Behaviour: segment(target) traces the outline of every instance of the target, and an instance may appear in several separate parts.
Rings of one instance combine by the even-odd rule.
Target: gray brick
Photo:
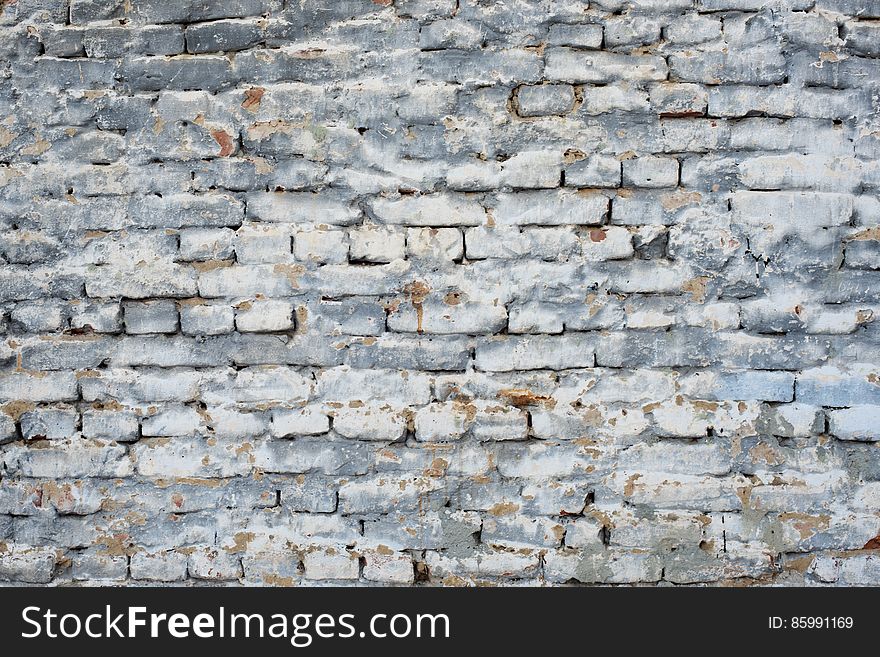
[[[260,42],[263,38],[263,31],[259,23],[255,21],[235,21],[226,20],[189,26],[186,30],[186,41],[187,51],[191,53],[226,52],[244,50]]]
[[[516,96],[519,115],[524,117],[565,114],[573,109],[575,101],[574,89],[568,85],[541,85],[520,87]]]
[[[133,334],[168,333],[176,333],[178,326],[178,318],[177,305],[172,301],[160,300],[140,302],[127,302],[123,304],[123,314],[126,333]]]

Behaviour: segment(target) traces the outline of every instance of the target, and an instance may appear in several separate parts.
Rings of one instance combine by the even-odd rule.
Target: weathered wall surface
[[[446,584],[697,583],[880,584],[880,331],[880,200],[880,3],[876,0],[302,0],[7,0],[0,18],[0,531],[0,581],[39,583],[104,582]]]

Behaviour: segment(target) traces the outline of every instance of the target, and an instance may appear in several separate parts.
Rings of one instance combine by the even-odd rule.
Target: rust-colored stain
[[[698,192],[693,192],[675,191],[660,196],[660,202],[664,209],[671,212],[679,209],[688,205],[697,203],[702,199],[702,195]]]
[[[862,548],[864,550],[880,550],[880,535],[878,535],[869,540]]]
[[[254,540],[256,535],[252,532],[238,532],[233,537],[234,545],[229,547],[225,547],[226,552],[233,554],[245,552],[249,543]]]
[[[584,152],[578,149],[574,149],[570,148],[564,152],[564,163],[568,164],[572,164],[578,161],[584,160],[588,157]]]
[[[262,582],[268,586],[283,587],[291,587],[296,586],[296,580],[291,577],[287,577],[276,574],[266,574],[262,576]]]
[[[305,271],[305,267],[300,264],[277,264],[273,266],[273,272],[287,277],[292,288],[299,288],[299,278]]]
[[[444,476],[449,465],[448,461],[438,457],[433,459],[431,465],[424,471],[424,475],[431,478],[436,478]]]
[[[245,99],[242,103],[242,108],[252,111],[256,111],[259,107],[263,96],[265,92],[265,89],[261,87],[251,87],[245,91]]]
[[[474,404],[462,399],[457,399],[452,402],[456,412],[464,414],[466,423],[472,423],[476,417],[477,413],[477,408]]]
[[[210,131],[210,133],[214,139],[222,147],[218,154],[219,157],[226,157],[232,154],[235,150],[235,145],[231,136],[222,129],[214,129]]]
[[[635,486],[638,479],[642,478],[642,474],[636,473],[627,478],[624,487],[624,497],[631,497],[635,490]]]
[[[880,241],[880,226],[877,226],[865,229],[847,238],[848,241]]]
[[[706,300],[708,285],[712,278],[708,276],[697,276],[685,282],[681,288],[683,292],[690,294],[693,301],[697,303],[701,303]]]
[[[497,396],[504,399],[513,406],[520,408],[539,405],[551,409],[556,406],[556,401],[550,396],[539,395],[528,389],[520,388],[502,389]]]
[[[605,240],[607,236],[606,231],[600,228],[593,228],[589,230],[589,235],[592,242],[601,242]]]
[[[37,406],[34,402],[22,400],[17,400],[15,401],[10,401],[1,407],[3,412],[15,421],[18,421],[22,414],[32,410]]]
[[[411,303],[417,314],[417,333],[423,333],[423,303],[430,292],[430,287],[422,281],[414,281],[406,285],[403,289],[404,293],[409,295]]]
[[[492,515],[496,516],[511,515],[515,514],[520,509],[519,505],[512,502],[504,502],[502,503],[497,503],[488,509],[488,512]]]
[[[784,458],[775,450],[765,443],[760,443],[749,449],[749,455],[753,463],[763,462],[769,465],[778,465],[784,462]]]
[[[94,545],[104,547],[98,553],[110,556],[125,556],[137,551],[133,546],[130,534],[120,532],[101,536],[95,540]]]
[[[76,497],[72,485],[68,483],[47,482],[43,484],[40,497],[41,504],[44,497],[60,512],[69,512],[75,508],[76,502]],[[39,506],[36,502],[34,506]]]
[[[793,526],[798,532],[802,540],[807,540],[816,534],[828,530],[830,523],[830,516],[824,515],[816,516],[812,516],[808,514],[795,512],[789,512],[778,515],[781,521],[791,521]]]

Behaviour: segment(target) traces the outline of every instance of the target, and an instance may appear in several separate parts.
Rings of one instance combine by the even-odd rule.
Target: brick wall
[[[880,333],[875,319],[880,308],[880,3],[876,0],[185,0],[6,0],[0,19],[0,491],[0,581],[25,583],[98,582],[460,584],[674,583],[880,584]]]

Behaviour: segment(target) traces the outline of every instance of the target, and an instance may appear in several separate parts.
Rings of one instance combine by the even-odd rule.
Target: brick
[[[161,552],[152,554],[138,553],[132,556],[130,564],[130,570],[132,578],[138,580],[144,580],[170,582],[183,580],[186,576],[187,556],[178,552]]]
[[[272,435],[278,437],[293,437],[301,435],[316,435],[328,432],[331,424],[328,415],[312,407],[305,407],[301,409],[277,409],[272,412],[271,427]]]
[[[504,193],[496,195],[496,202],[492,214],[497,225],[563,225],[567,224],[582,225],[598,225],[603,223],[609,207],[608,198],[600,194],[591,194],[572,192],[537,191],[533,192]]]
[[[392,331],[425,333],[430,334],[489,334],[498,332],[506,325],[507,317],[506,309],[499,304],[479,303],[463,303],[451,305],[445,302],[425,301],[416,307],[412,304],[402,305],[388,317],[388,328]]]
[[[369,552],[365,556],[365,562],[363,575],[366,580],[376,582],[408,585],[414,582],[414,571],[412,559],[407,554],[396,554],[388,548],[381,547]]]
[[[249,473],[252,467],[247,456],[241,450],[243,446],[242,441],[216,440],[211,444],[201,438],[177,437],[173,440],[166,440],[162,437],[140,441],[133,446],[132,458],[140,475],[148,477],[169,478],[201,478],[230,477]],[[174,433],[174,430],[165,432],[163,427],[154,433]]]
[[[47,303],[39,302],[17,304],[10,315],[10,319],[18,329],[24,332],[43,333],[52,332],[60,329],[64,318],[65,304],[55,301],[51,301]]]
[[[192,25],[186,28],[186,50],[191,53],[226,52],[244,50],[256,44],[264,37],[258,21],[248,21],[222,20],[214,22]]]
[[[464,370],[471,359],[467,336],[433,336],[384,334],[378,338],[356,341],[349,345],[346,364],[354,368],[378,368],[401,367],[416,369],[445,370]]]
[[[73,303],[70,312],[70,325],[72,329],[83,329],[100,333],[116,333],[121,331],[122,326],[120,304],[116,303],[88,302]]]
[[[413,226],[473,226],[483,224],[486,219],[485,210],[478,203],[449,195],[432,195],[428,196],[404,197],[396,200],[388,199],[378,199],[370,204],[371,211],[378,221],[384,224],[405,224]]]
[[[293,368],[274,366],[258,366],[241,368],[218,379],[211,385],[204,386],[202,390],[202,400],[211,403],[281,401],[291,403],[300,400],[306,400],[312,395],[313,387],[312,381]]]
[[[698,14],[686,14],[671,21],[664,29],[664,34],[669,43],[680,44],[695,44],[710,41],[721,36],[722,22],[715,17]]]
[[[644,187],[648,188],[677,186],[678,182],[679,163],[676,159],[647,156],[624,161],[622,167],[624,184],[637,187]]]
[[[154,264],[133,270],[112,266],[101,266],[86,284],[86,292],[89,297],[103,298],[114,297],[126,297],[134,299],[144,299],[156,297],[183,297],[194,296],[197,292],[195,271],[186,267]]]
[[[764,223],[769,220],[782,227],[805,227],[805,224],[817,228],[842,225],[849,222],[853,212],[853,202],[851,196],[843,194],[830,194],[803,192],[757,192],[741,191],[733,194],[731,201],[733,210],[740,221],[751,224]]]
[[[359,261],[379,263],[387,263],[397,259],[402,259],[405,255],[405,248],[406,232],[381,226],[367,225],[349,232],[349,260],[354,261]]]
[[[336,512],[338,505],[338,485],[334,479],[318,475],[299,476],[290,481],[286,479],[281,480],[282,487],[275,492],[280,493],[280,501],[282,506],[296,512],[329,513]]]
[[[183,305],[180,309],[180,320],[181,332],[187,335],[219,335],[231,332],[234,327],[234,311],[232,307],[219,304],[200,304],[196,305]]]
[[[602,83],[619,79],[630,80],[662,80],[666,78],[667,72],[666,62],[661,57],[642,55],[629,55],[601,52],[580,51],[567,48],[551,48],[546,51],[545,75],[548,79],[580,84],[585,83]]]
[[[343,513],[362,513],[398,511],[412,511],[422,508],[433,508],[442,506],[445,501],[441,484],[435,479],[416,477],[395,478],[383,475],[378,478],[368,478],[342,484],[339,491],[339,500],[340,508]]]
[[[569,85],[560,85],[550,84],[537,86],[526,86],[519,88],[516,95],[517,111],[520,116],[528,117],[566,114],[574,108],[575,98],[574,88]]]
[[[740,437],[756,435],[756,423],[760,410],[757,404],[723,402],[717,403],[676,399],[674,403],[662,403],[651,412],[656,425],[657,435],[681,438],[694,438],[713,435]]]
[[[128,574],[128,558],[123,555],[105,555],[98,552],[84,552],[74,556],[71,574],[73,579],[79,581],[105,580],[110,581],[117,581],[124,580]]]
[[[587,336],[568,335],[564,336],[540,336],[521,338],[499,338],[481,343],[477,348],[475,363],[478,368],[488,371],[501,371],[537,369],[559,369],[583,367],[592,367],[594,362],[594,351],[593,344]]]
[[[880,406],[856,405],[846,409],[833,410],[828,415],[830,433],[842,440],[875,441],[880,440],[880,434],[877,430],[877,420],[880,415]]]
[[[470,51],[450,49],[422,52],[419,61],[419,65],[424,74],[433,79],[463,84],[483,84],[508,83],[513,81],[536,82],[541,78],[541,60],[535,53],[514,49],[509,49],[491,52],[487,51],[480,51],[475,55]]]
[[[20,582],[38,584],[44,584],[51,581],[56,560],[54,550],[37,546],[13,546],[12,550],[4,551],[0,556],[0,581],[9,582]]]
[[[10,449],[7,454],[7,467],[10,472],[17,473],[22,476],[59,478],[92,476],[123,477],[131,473],[131,466],[128,460],[123,446],[75,438],[54,442],[51,447],[40,450],[30,451],[23,447]]]
[[[182,436],[191,435],[197,432],[202,423],[202,418],[195,409],[187,407],[171,407],[143,419],[141,423],[141,434],[146,437],[159,436]]]
[[[461,573],[466,573],[469,578],[477,582],[492,581],[498,578],[511,576],[526,578],[536,576],[538,569],[538,558],[533,555],[511,553],[499,548],[499,550],[483,550],[473,556],[451,557],[430,550],[426,555],[426,561],[431,572],[447,580],[457,581]]]
[[[467,257],[472,260],[476,259],[495,258],[514,259],[527,255],[548,260],[554,260],[578,251],[578,237],[569,227],[553,228],[526,228],[521,231],[515,227],[487,228],[479,227],[466,229],[465,240]]]
[[[407,229],[407,253],[411,258],[439,262],[459,260],[462,256],[464,250],[461,231],[454,228],[440,228],[436,229]]]
[[[321,439],[301,439],[296,441],[275,441],[263,443],[256,451],[254,465],[266,472],[293,473],[297,474],[315,472],[331,475],[348,475],[363,474],[367,472],[371,462],[370,453],[362,443],[351,441],[338,442]]]
[[[565,168],[565,185],[572,187],[619,187],[621,180],[621,165],[617,158],[606,156],[595,155],[587,157],[577,154],[577,159]]]
[[[356,557],[344,551],[338,551],[332,548],[327,548],[326,550],[307,553],[303,558],[303,562],[305,569],[304,578],[312,580],[350,580],[357,579],[359,575],[359,563]]]
[[[174,371],[159,369],[139,369],[112,368],[102,372],[92,372],[90,376],[85,376],[80,379],[80,387],[83,399],[88,402],[101,402],[113,400],[122,402],[135,403],[142,401],[171,401],[188,402],[197,399],[201,377],[200,372],[184,369]]]
[[[49,402],[75,400],[77,396],[77,383],[73,372],[60,372],[53,374],[42,374],[23,372],[10,372],[0,375],[0,399],[7,400],[43,401]]]
[[[488,545],[508,548],[519,549],[531,547],[558,547],[564,534],[564,528],[559,524],[548,518],[529,517],[516,515],[485,519],[483,523],[483,538]]]
[[[326,300],[308,309],[298,308],[297,313],[305,316],[305,323],[309,323],[311,317],[315,317],[313,328],[329,335],[344,335],[377,336],[382,334],[385,328],[386,314],[385,308],[374,300],[369,299],[349,299],[337,301]]]
[[[656,509],[705,509],[713,511],[733,511],[741,508],[742,503],[737,491],[745,486],[747,480],[741,476],[734,476],[723,478],[679,474],[675,475],[664,473],[635,473],[624,477],[625,473],[619,473],[619,484],[625,500],[632,504],[650,503]]]
[[[247,195],[247,216],[251,219],[259,219],[267,222],[290,223],[315,223],[319,217],[321,223],[332,225],[347,225],[355,223],[360,213],[347,202],[344,198],[325,193],[321,194],[314,194],[307,192],[252,192]]]
[[[214,548],[202,548],[194,551],[188,555],[187,564],[187,573],[195,579],[217,581],[238,580],[242,571],[239,556]]]
[[[385,401],[366,405],[357,403],[331,412],[333,420],[333,428],[336,433],[347,438],[361,440],[371,440],[391,442],[401,439],[406,431],[407,419],[400,409],[391,408]]]
[[[197,195],[179,194],[159,197],[154,195],[133,198],[129,207],[129,219],[135,226],[148,227],[160,226],[170,228],[239,226],[243,219],[243,205],[230,195],[213,194]]]
[[[798,374],[796,384],[796,398],[799,402],[810,403],[819,406],[844,407],[859,404],[869,404],[880,403],[880,388],[874,382],[876,378],[875,368],[866,364],[855,363],[845,368],[826,366],[808,369]]]
[[[178,327],[178,313],[176,304],[171,301],[157,300],[138,303],[123,303],[123,317],[126,333],[133,334],[172,333],[176,332]]]
[[[552,24],[549,28],[549,35],[550,43],[555,46],[568,46],[589,49],[596,49],[600,48],[603,38],[603,27],[599,24],[567,25],[569,24]]]
[[[661,116],[680,116],[684,117],[701,116],[705,114],[708,106],[708,91],[701,85],[686,83],[661,83],[652,87],[650,93],[650,102],[653,109]]]
[[[86,29],[82,37],[82,43],[86,56],[97,58],[108,58],[119,57],[128,52],[135,52],[146,55],[177,55],[184,51],[184,34],[181,28],[174,25],[169,26],[147,26],[139,29],[106,27],[91,27]]]
[[[79,414],[73,409],[55,407],[57,408],[41,408],[26,412],[19,418],[22,436],[26,440],[33,440],[42,438],[52,440],[60,440],[72,437],[77,431],[77,425],[79,421]]]
[[[298,232],[295,237],[293,251],[297,260],[308,262],[327,263],[343,263],[347,261],[349,249],[347,234],[342,231],[318,231]]]
[[[119,442],[135,441],[139,436],[139,423],[136,415],[131,411],[116,411],[88,410],[83,412],[81,420],[82,426],[81,432],[84,437],[105,440],[113,440]]]
[[[370,399],[382,400],[392,398],[406,404],[415,404],[426,403],[430,397],[430,389],[427,377],[420,373],[388,371],[373,371],[355,370],[344,367],[324,370],[318,378],[317,397],[325,401],[364,401]]]
[[[660,39],[661,24],[657,19],[645,16],[630,16],[612,17],[606,21],[604,30],[605,44],[607,48],[618,48],[624,46],[635,46],[649,44]]]
[[[795,375],[789,372],[755,371],[741,371],[739,372],[701,372],[685,377],[679,378],[679,389],[683,394],[697,398],[711,400],[760,400],[776,402],[789,402],[793,400]]]
[[[293,306],[289,301],[271,300],[245,302],[236,307],[235,320],[236,329],[240,332],[256,332],[283,331],[292,329],[294,324],[293,319]]]
[[[687,82],[696,82],[713,85],[739,83],[757,85],[765,85],[781,83],[785,81],[787,70],[785,57],[780,51],[770,46],[764,47],[758,46],[750,50],[729,52],[713,51],[688,51],[684,53],[671,55],[669,59],[669,74],[671,80]]]
[[[242,225],[236,232],[234,243],[234,249],[237,262],[244,264],[252,264],[285,262],[291,252],[292,237],[290,232],[279,226],[254,223]]]
[[[581,238],[581,247],[584,258],[589,261],[595,261],[628,258],[633,255],[632,233],[624,227],[614,226],[590,229],[585,236]]]

